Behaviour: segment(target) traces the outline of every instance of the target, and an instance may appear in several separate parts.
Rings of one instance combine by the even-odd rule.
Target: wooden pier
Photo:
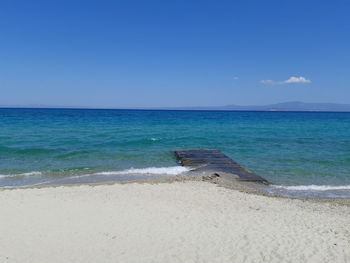
[[[214,173],[220,176],[230,177],[230,179],[237,178],[237,180],[244,181],[258,182],[268,184],[268,181],[261,177],[248,170],[224,154],[220,150],[214,149],[192,149],[188,150],[175,150],[174,152],[177,158],[183,166],[187,166],[191,167],[196,171],[206,171]]]

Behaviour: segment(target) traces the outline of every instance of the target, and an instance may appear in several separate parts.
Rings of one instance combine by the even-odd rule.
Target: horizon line
[[[24,107],[26,106],[20,107],[15,107],[9,106],[5,107],[0,105],[0,109],[17,109],[48,110],[109,110],[114,111],[112,110],[119,111],[183,111],[206,112],[272,112],[270,113],[276,112],[293,113],[297,112],[302,113],[350,113],[350,111],[323,110],[301,110],[275,109],[267,110],[269,109],[263,110],[265,109],[258,110],[250,109],[252,110],[246,109],[247,110],[241,109],[242,110],[234,109],[187,109],[165,108],[111,108],[77,107]]]

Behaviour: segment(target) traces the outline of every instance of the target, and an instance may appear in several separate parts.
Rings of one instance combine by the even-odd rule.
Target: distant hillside
[[[174,108],[172,109],[185,110],[229,110],[252,111],[321,111],[344,112],[350,112],[350,104],[323,103],[315,103],[293,102],[285,102],[283,103],[273,104],[258,106],[248,106],[230,105],[214,107],[188,107]]]
[[[42,105],[0,105],[0,108],[55,108],[64,109],[62,108],[71,109],[118,109],[153,110],[151,109],[158,110],[208,110],[247,111],[315,111],[338,112],[350,112],[350,104],[323,103],[316,103],[294,102],[286,102],[282,103],[273,104],[265,105],[255,105],[245,106],[235,105],[217,106],[207,107],[203,106],[195,107],[196,106],[190,107],[159,107],[145,108],[141,107],[135,108],[128,108],[108,107],[104,108],[100,107],[76,106],[64,106]]]

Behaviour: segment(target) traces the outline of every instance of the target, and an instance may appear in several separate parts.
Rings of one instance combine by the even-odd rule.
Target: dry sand
[[[69,187],[11,190],[0,191],[0,262],[46,262],[82,263],[97,262],[180,262],[184,263],[197,262],[350,262],[350,206],[269,197],[246,193],[221,187],[208,182],[194,181],[155,184],[143,184],[135,183],[91,186],[85,185]]]

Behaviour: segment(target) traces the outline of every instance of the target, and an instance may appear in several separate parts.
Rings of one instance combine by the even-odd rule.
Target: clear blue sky
[[[234,104],[242,105],[275,103],[289,101],[350,103],[350,1],[330,0],[287,0],[175,1],[118,1],[58,0],[32,1],[1,0],[0,5],[0,105],[20,104],[24,105],[35,104],[104,107],[203,106]]]

